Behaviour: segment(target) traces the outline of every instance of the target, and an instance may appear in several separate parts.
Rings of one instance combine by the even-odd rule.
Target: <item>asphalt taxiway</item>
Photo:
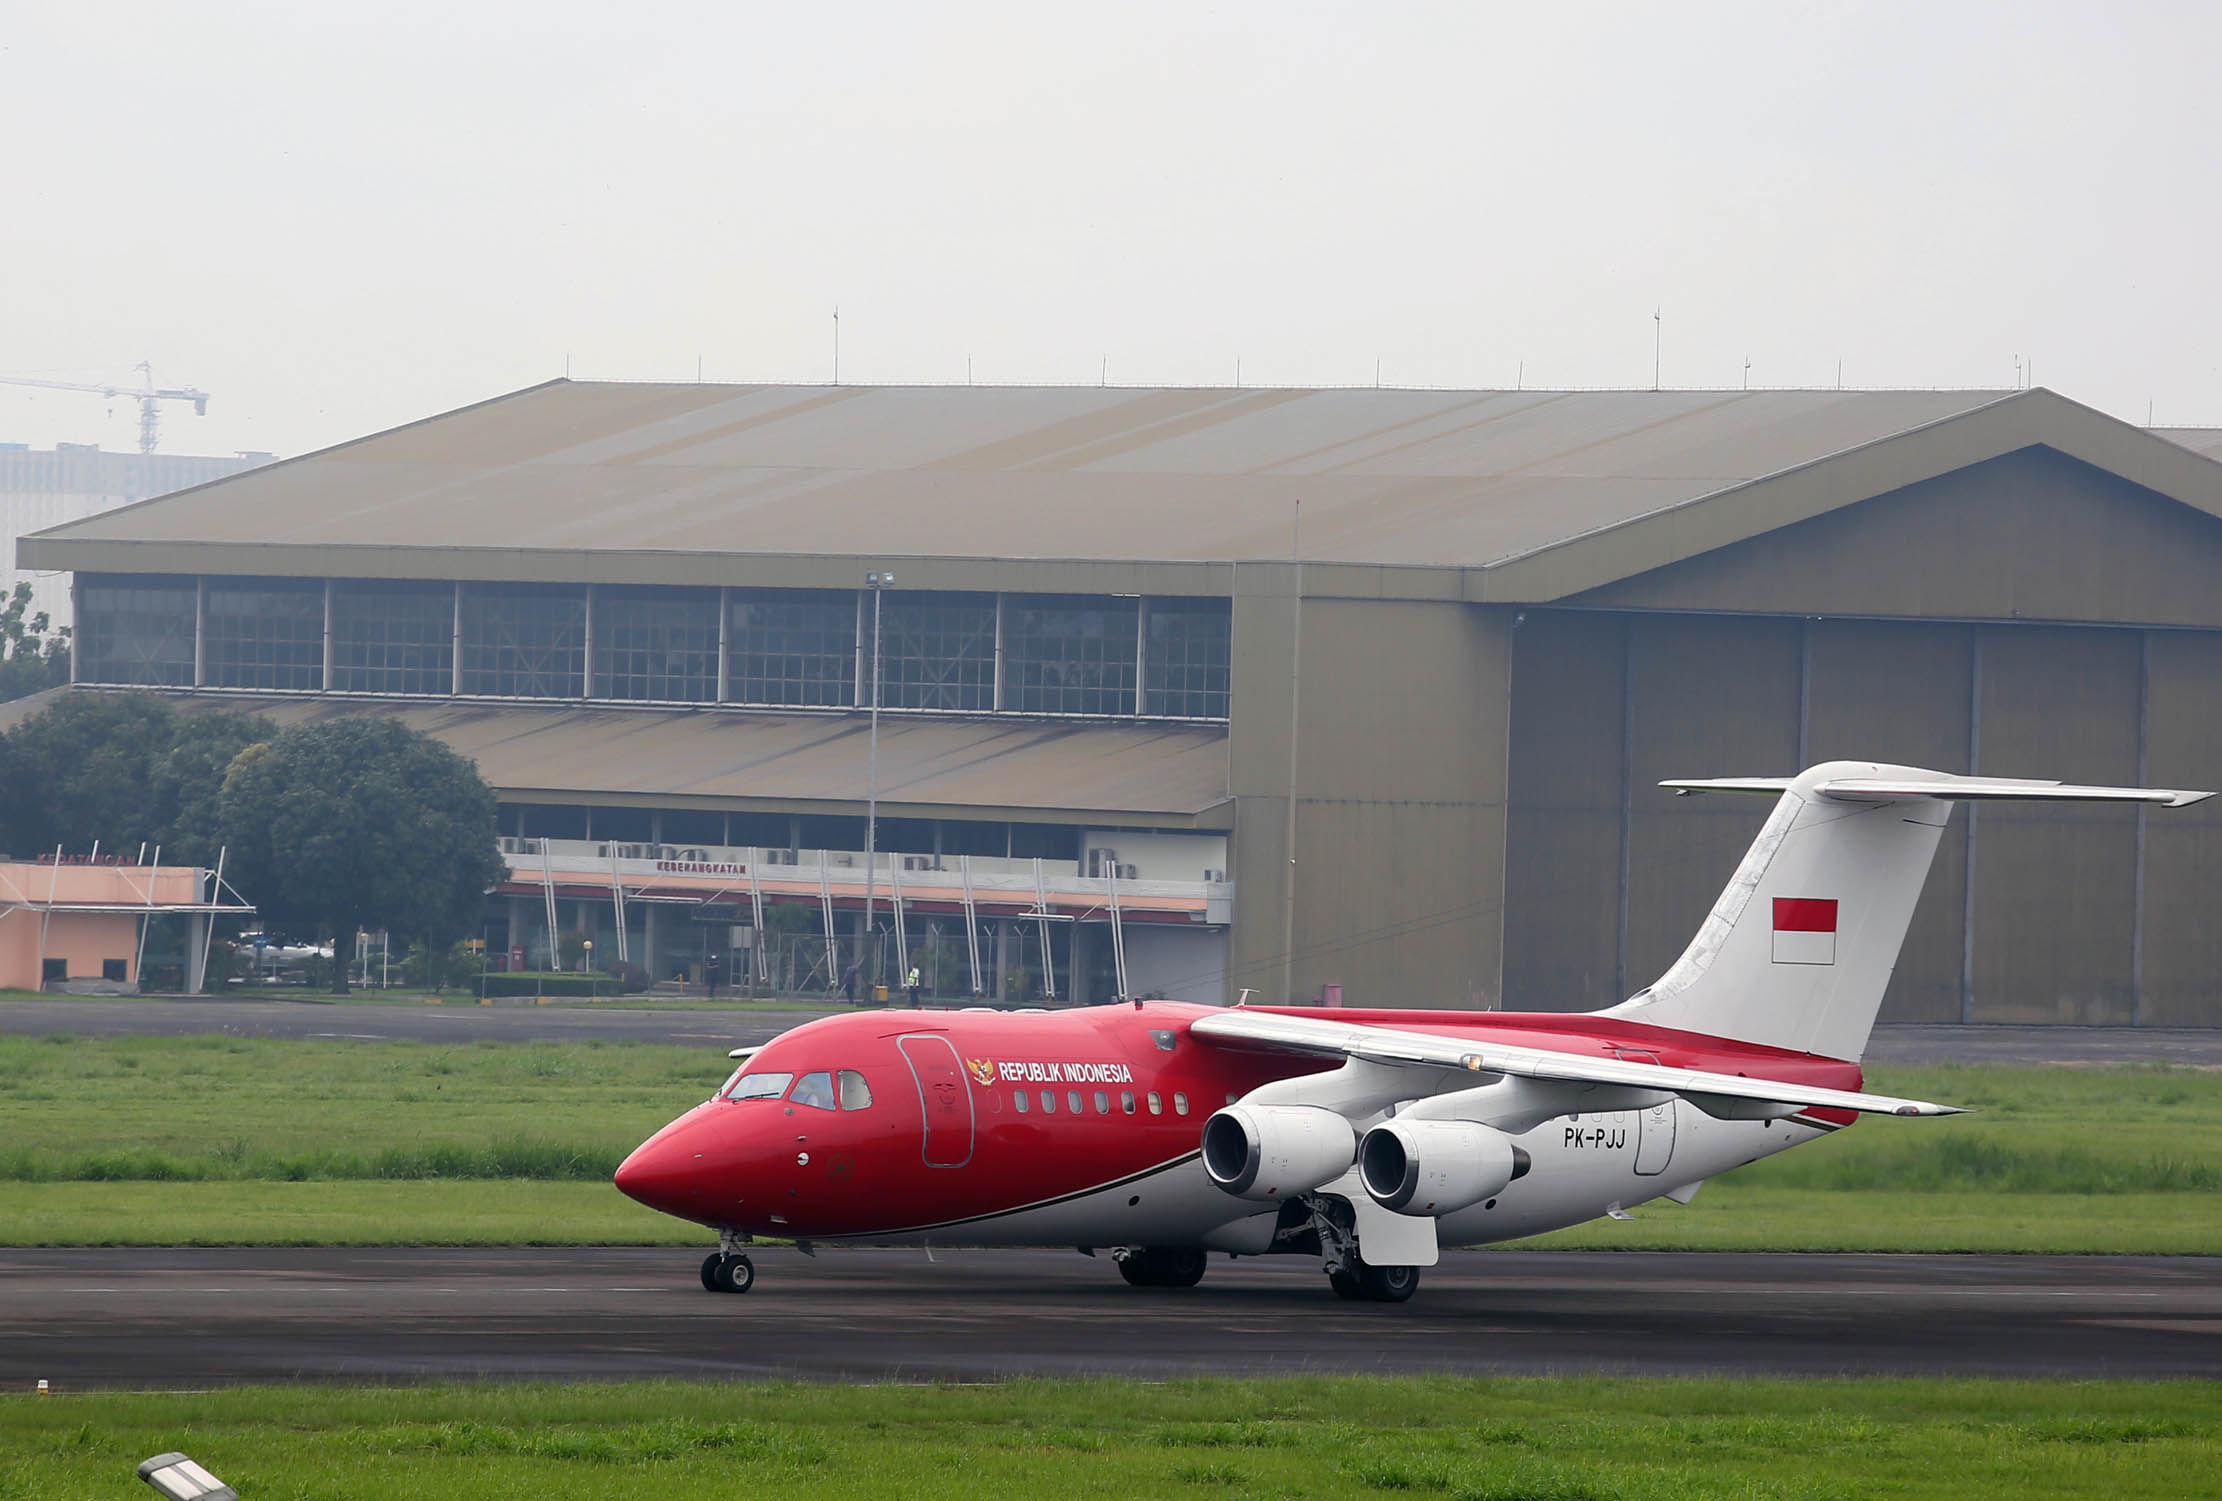
[[[1399,1372],[1807,1375],[1899,1373],[2104,1377],[2222,1377],[2222,1259],[1489,1252],[1447,1254],[1407,1305],[1345,1303],[1332,1297],[1314,1263],[1295,1258],[1213,1263],[1202,1287],[1179,1291],[1129,1289],[1107,1259],[1048,1252],[833,1250],[763,1250],[756,1291],[741,1297],[701,1291],[695,1257],[674,1249],[0,1250],[0,1388],[182,1388],[282,1380],[635,1379],[972,1380],[1025,1374],[1163,1377],[1197,1373]]]

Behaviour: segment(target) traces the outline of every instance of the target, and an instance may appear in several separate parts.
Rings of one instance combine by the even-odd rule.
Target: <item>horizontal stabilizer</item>
[[[1958,801],[2037,801],[2142,803],[2179,808],[2214,796],[2208,791],[2077,785],[2051,781],[1930,774],[1918,777],[1852,777],[1823,780],[1805,789],[1818,798],[1839,802],[1874,803],[1915,800]],[[1791,778],[1724,778],[1663,781],[1660,785],[1683,795],[1707,792],[1742,792],[1780,794],[1792,786]]]
[[[1959,1108],[1935,1103],[1608,1058],[1602,1058],[1368,1025],[1245,1010],[1230,1010],[1198,1019],[1190,1028],[1193,1036],[1327,1057],[1361,1058],[1375,1063],[1633,1088],[1764,1103],[1768,1108],[1758,1118],[1767,1118],[1786,1100],[1801,1109],[1822,1108],[1910,1116],[1961,1114]],[[1414,1095],[1432,1093],[1434,1086],[1415,1083]]]

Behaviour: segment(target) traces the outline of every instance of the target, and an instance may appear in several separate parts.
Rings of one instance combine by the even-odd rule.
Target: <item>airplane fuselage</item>
[[[1292,1248],[1284,1206],[1234,1197],[1206,1176],[1198,1149],[1207,1117],[1272,1081],[1329,1071],[1320,1058],[1213,1046],[1187,1032],[1210,1008],[1150,1001],[1049,1013],[883,1011],[828,1017],[793,1030],[755,1053],[718,1094],[647,1141],[620,1171],[619,1186],[641,1202],[728,1233],[816,1242],[1113,1247],[1172,1245],[1251,1254]],[[1533,1165],[1491,1199],[1434,1220],[1432,1244],[1470,1245],[1534,1234],[1636,1204],[1835,1129],[1851,1117],[1822,1109],[1775,1121],[1717,1119],[1675,1098],[1645,1109],[1585,1111],[1550,1119],[1515,1137]],[[1858,1065],[1592,1017],[1542,1014],[1336,1011],[1335,1018],[1453,1037],[1859,1090]],[[1323,1190],[1363,1200],[1354,1183]]]

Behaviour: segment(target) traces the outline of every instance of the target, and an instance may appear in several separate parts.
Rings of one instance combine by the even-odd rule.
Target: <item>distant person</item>
[[[908,971],[906,983],[910,1007],[915,1010],[920,1008],[921,973],[918,966],[914,965]]]
[[[857,989],[859,977],[859,965],[852,963],[844,972],[842,983],[845,1000],[852,1005],[857,1001]]]

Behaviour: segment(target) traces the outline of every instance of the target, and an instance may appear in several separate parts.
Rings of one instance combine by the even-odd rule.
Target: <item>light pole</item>
[[[876,890],[876,831],[877,755],[881,684],[881,607],[884,591],[895,583],[893,572],[871,571],[866,575],[873,602],[872,652],[867,792],[867,824],[866,839],[867,885],[863,935],[868,972],[867,982],[876,1000],[880,969],[874,922]]]

